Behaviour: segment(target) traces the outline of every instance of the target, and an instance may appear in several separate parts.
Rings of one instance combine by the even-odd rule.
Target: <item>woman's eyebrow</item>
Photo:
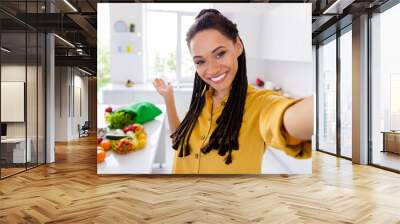
[[[222,48],[226,48],[224,46],[220,46],[216,48],[210,53],[214,53],[218,50]],[[202,56],[194,56],[193,59],[198,58],[202,58]]]
[[[223,48],[224,48],[224,46],[220,46],[216,48],[211,52],[213,53],[217,51],[218,49]]]

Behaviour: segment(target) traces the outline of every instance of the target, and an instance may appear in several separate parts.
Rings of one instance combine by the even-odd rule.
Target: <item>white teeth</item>
[[[212,78],[210,79],[214,82],[216,82],[223,79],[226,75],[226,73],[224,73],[224,74],[217,77]]]

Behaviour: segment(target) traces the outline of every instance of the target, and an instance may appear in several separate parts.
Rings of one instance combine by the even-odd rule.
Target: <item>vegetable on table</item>
[[[100,163],[104,161],[105,159],[105,151],[100,147],[98,147],[97,150],[97,163]]]
[[[113,148],[114,151],[121,154],[125,154],[127,153],[135,150],[138,144],[138,143],[137,139],[133,138],[134,139],[125,138],[120,140],[116,147]]]
[[[124,133],[127,133],[131,131],[135,133],[139,133],[140,132],[144,129],[143,125],[139,124],[135,124],[137,123],[130,125],[127,126],[123,129]]]
[[[102,137],[97,137],[97,144],[99,145],[103,139]]]
[[[122,129],[128,125],[133,124],[134,122],[131,115],[129,113],[125,113],[125,112],[120,111],[118,112],[114,112],[108,115],[106,113],[106,121],[107,121],[109,125],[107,126],[111,129]]]
[[[111,141],[107,139],[103,139],[100,143],[99,145],[105,150],[103,151],[109,151],[107,150],[111,149],[112,145]]]
[[[113,111],[112,107],[107,107],[105,110],[105,112],[110,113],[114,112]]]
[[[120,140],[126,137],[125,135],[115,135],[109,134],[105,136],[106,139],[111,140]]]

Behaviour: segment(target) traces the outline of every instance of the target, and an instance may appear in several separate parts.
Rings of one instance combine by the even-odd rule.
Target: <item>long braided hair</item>
[[[219,118],[216,120],[217,126],[211,135],[208,143],[200,150],[205,154],[213,150],[218,150],[218,154],[221,156],[228,154],[225,158],[225,164],[232,164],[232,150],[239,150],[238,138],[243,118],[244,109],[247,91],[248,80],[247,79],[245,49],[238,58],[238,71],[233,81],[227,102]],[[194,81],[194,87],[189,110],[185,117],[176,130],[171,136],[173,140],[173,148],[179,151],[178,156],[182,157],[190,155],[191,150],[189,144],[190,136],[192,132],[205,103],[205,92],[211,87],[205,82],[204,82],[196,71]],[[233,41],[237,41],[238,33],[237,26],[224,16],[218,10],[212,9],[203,9],[196,17],[195,22],[190,28],[186,36],[188,47],[192,38],[199,32],[208,29],[214,29],[218,31],[226,37]]]

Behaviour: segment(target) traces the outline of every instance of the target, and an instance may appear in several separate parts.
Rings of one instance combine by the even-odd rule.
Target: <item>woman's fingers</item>
[[[158,89],[159,87],[157,80],[153,80],[153,82],[152,83],[155,88]]]
[[[152,83],[153,83],[153,85],[156,89],[159,94],[164,97],[171,97],[173,93],[173,89],[172,85],[168,82],[168,84],[165,83],[165,81],[159,78],[155,78]]]
[[[153,80],[153,83],[156,87],[160,86],[160,80],[157,78]]]
[[[165,87],[165,83],[162,79],[158,79],[159,83],[159,84],[161,87]]]
[[[165,90],[167,86],[163,80],[159,78],[155,78],[153,81],[153,86],[158,90]]]

